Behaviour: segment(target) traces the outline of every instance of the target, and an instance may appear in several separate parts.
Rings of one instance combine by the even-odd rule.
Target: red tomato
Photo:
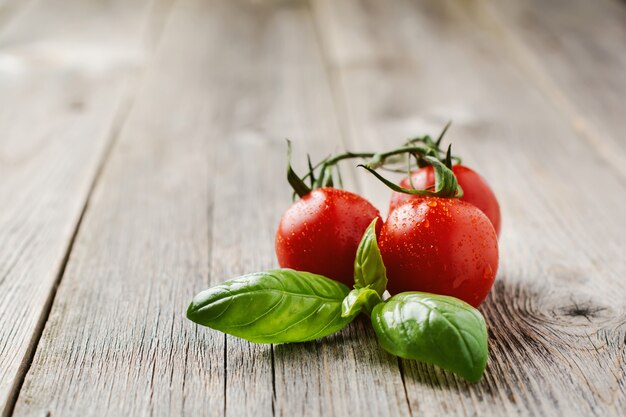
[[[463,165],[453,165],[452,169],[464,193],[461,199],[477,207],[485,213],[490,220],[499,237],[500,232],[501,222],[500,208],[494,193],[485,180],[477,173],[473,170]],[[428,166],[415,171],[412,175],[413,184],[416,189],[425,189],[435,184],[435,178],[432,166]],[[394,192],[391,198],[389,212],[390,213],[397,207],[409,200],[417,198],[423,198],[423,196]],[[407,188],[412,188],[408,176],[400,182],[400,186]]]
[[[380,249],[387,271],[389,293],[394,294],[406,291],[421,291],[452,296],[463,300],[476,307],[482,302],[487,295],[495,278],[498,266],[498,245],[497,236],[489,220],[482,211],[468,203],[455,199],[425,197],[418,199],[414,199],[396,208],[389,216],[380,233],[379,242]]]
[[[344,190],[333,188],[319,188],[312,191],[293,204],[283,215],[280,221],[276,235],[275,247],[278,260],[281,267],[320,274],[338,281],[352,287],[353,281],[354,262],[358,245],[364,232],[373,219],[380,216],[379,211],[370,203],[360,196]],[[378,231],[381,227],[382,220],[378,222]]]

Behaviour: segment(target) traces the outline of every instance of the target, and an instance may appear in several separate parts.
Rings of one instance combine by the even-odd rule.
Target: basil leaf
[[[453,297],[415,292],[405,292],[397,295],[373,308],[371,319],[376,334],[383,348],[393,354],[401,357],[438,365],[459,375],[470,381],[479,381],[486,366],[488,353],[486,324],[480,312],[468,304]]]
[[[386,269],[377,243],[376,230],[376,224],[379,218],[375,218],[370,224],[364,233],[358,247],[354,264],[354,273],[355,289],[364,288],[368,287],[374,290],[381,296],[385,290],[387,284]]]
[[[344,299],[342,305],[342,317],[348,317],[355,316],[364,310],[369,314],[376,305],[382,302],[380,295],[374,290],[370,288],[353,289]]]
[[[288,269],[279,269],[242,276],[211,288],[195,296],[187,311],[187,317],[196,323],[257,343],[285,343],[309,341],[335,333],[349,323],[355,317],[341,317],[342,301],[350,291],[347,286],[320,275]]]

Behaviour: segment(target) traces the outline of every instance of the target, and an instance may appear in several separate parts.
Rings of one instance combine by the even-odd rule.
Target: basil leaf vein
[[[452,297],[416,292],[409,292],[399,294],[373,308],[371,315],[372,325],[383,348],[393,354],[408,359],[413,359],[437,365],[456,373],[470,381],[476,381],[480,379],[486,367],[488,353],[486,324],[480,312],[468,304]]]
[[[342,284],[319,275],[287,269],[279,269],[265,272],[246,275],[226,282],[198,294],[188,308],[187,317],[197,323],[257,343],[286,343],[308,341],[334,333],[349,323],[355,316],[341,317],[342,302],[350,290]]]

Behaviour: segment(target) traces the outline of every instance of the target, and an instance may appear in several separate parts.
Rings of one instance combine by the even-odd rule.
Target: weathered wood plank
[[[504,216],[500,272],[493,292],[482,308],[490,325],[490,361],[484,380],[472,386],[443,371],[409,361],[402,361],[406,388],[414,415],[524,415],[549,416],[572,415],[617,415],[626,408],[624,336],[626,316],[623,254],[626,244],[622,231],[626,225],[626,214],[623,210],[624,179],[573,128],[571,122],[506,51],[507,42],[477,22],[470,10],[453,1],[394,2],[318,0],[313,3],[348,123],[346,130],[354,147],[392,146],[404,138],[426,131],[436,133],[450,117],[454,122],[449,138],[458,152],[489,179],[501,201]],[[365,194],[382,206],[389,194],[379,185],[367,185]]]
[[[0,37],[2,36],[2,32],[4,32],[11,21],[15,19],[19,16],[19,13],[26,9],[34,0],[23,1],[15,0],[0,0]]]
[[[218,26],[204,4],[184,2],[175,8],[167,24],[159,50],[142,82],[141,90],[95,191],[72,253],[32,366],[19,397],[14,415],[222,415],[224,402],[223,337],[209,332],[200,332],[183,317],[191,295],[199,288],[207,285],[210,250],[210,216],[209,182],[213,172],[208,163],[216,140],[206,140],[220,105],[212,99],[212,87],[205,74],[214,63],[216,45],[209,42],[198,47],[198,39],[212,39]]]
[[[212,278],[218,281],[248,272],[276,267],[273,244],[275,229],[280,215],[290,204],[290,192],[285,177],[285,136],[293,139],[296,152],[302,161],[305,151],[310,151],[315,160],[341,147],[341,141],[328,82],[316,40],[309,9],[306,2],[273,2],[223,1],[213,3],[212,11],[223,16],[227,24],[220,28],[220,44],[229,44],[229,52],[215,56],[223,65],[210,75],[220,81],[220,87],[214,90],[215,100],[221,103],[220,121],[216,121],[221,139],[214,159],[216,166],[213,229]],[[370,333],[359,323],[334,338],[302,345],[258,346],[231,337],[227,337],[226,380],[226,415],[238,416],[251,415],[346,415],[347,411],[364,416],[405,415],[408,410],[396,361],[376,348]],[[374,407],[366,400],[375,396],[381,398]],[[375,382],[386,381],[383,386]]]
[[[591,142],[593,147],[626,176],[626,167],[623,162],[626,158],[626,123],[624,116],[626,105],[626,7],[622,0],[601,0],[592,2],[581,0],[568,1],[562,0],[539,1],[535,0],[519,1],[486,1],[472,5],[477,23],[499,28],[506,34],[502,38],[511,46],[506,50],[513,55],[553,102],[571,121],[576,131]]]
[[[87,212],[33,366],[14,415],[188,415],[339,415],[460,414],[499,415],[616,414],[623,405],[623,272],[623,238],[614,223],[624,225],[624,215],[617,210],[624,185],[593,151],[575,172],[567,171],[587,147],[524,72],[501,56],[503,44],[492,36],[474,32],[475,22],[453,4],[428,2],[413,7],[405,2],[387,4],[321,1],[314,3],[324,43],[335,66],[333,84],[341,88],[333,105],[304,2],[181,1],[169,22],[161,48]],[[502,240],[503,264],[497,287],[484,309],[492,330],[492,359],[485,381],[473,387],[431,367],[402,362],[411,411],[408,406],[396,360],[378,349],[364,319],[332,338],[297,346],[256,346],[194,326],[182,317],[187,301],[196,291],[234,275],[274,266],[272,245],[275,223],[289,201],[283,177],[283,135],[299,139],[295,149],[314,149],[318,157],[334,149],[340,135],[332,112],[347,116],[345,130],[353,147],[378,147],[420,130],[439,128],[450,115],[456,119],[451,139],[460,138],[459,150],[491,180],[502,200],[506,221]],[[382,187],[366,185],[365,192],[383,208],[388,194]],[[499,162],[511,154],[515,164]],[[561,179],[565,170],[571,183]]]
[[[280,214],[290,201],[284,177],[284,135],[304,139],[316,158],[337,148],[339,138],[328,87],[305,3],[264,3],[215,1],[208,4],[190,1],[179,4],[164,36],[165,44],[133,112],[88,211],[37,355],[21,396],[15,414],[35,414],[45,410],[64,415],[117,414],[167,414],[171,409],[234,415],[295,415],[306,409],[311,414],[341,414],[350,406],[365,416],[408,411],[396,360],[380,352],[358,324],[341,336],[351,342],[341,347],[329,340],[300,346],[271,347],[253,346],[233,338],[224,339],[219,333],[196,328],[181,317],[185,301],[208,284],[201,274],[207,243],[201,235],[208,226],[200,215],[212,209],[211,283],[215,283],[234,275],[273,266],[273,234]],[[357,400],[379,396],[381,392],[391,395],[381,399],[379,410]],[[170,187],[160,185],[172,175],[179,179]],[[212,204],[204,198],[210,187],[216,196]],[[333,401],[334,391],[346,394],[344,401]],[[128,353],[115,348],[124,339]],[[166,102],[177,111],[168,115],[164,107]],[[350,352],[355,345],[365,360]],[[133,360],[130,372],[119,372]],[[61,359],[61,352],[71,352],[69,359]],[[201,49],[193,39],[205,39]],[[110,393],[105,397],[95,395],[98,391]],[[190,251],[186,258],[179,246]],[[157,127],[144,130],[157,120]],[[339,378],[328,377],[339,370]],[[192,376],[187,369],[199,369]],[[96,358],[83,363],[82,357]],[[172,216],[167,225],[163,216]]]
[[[121,1],[102,3],[65,0],[54,2],[3,2],[0,33],[0,353],[0,416],[9,413],[46,318],[56,282],[96,174],[132,91],[125,83],[142,62],[150,43],[154,1],[137,1],[131,4]],[[125,35],[112,37],[111,28]],[[74,24],[67,25],[68,16],[73,16]]]
[[[284,176],[285,136],[293,137],[299,150],[310,149],[317,158],[336,149],[340,140],[327,82],[305,2],[191,1],[175,3],[173,15],[163,36],[163,44],[94,195],[77,240],[36,357],[17,404],[16,415],[36,415],[48,411],[53,415],[137,415],[158,414],[299,415],[302,409],[313,415],[341,415],[350,406],[364,415],[407,414],[407,405],[396,360],[379,351],[360,323],[338,336],[347,343],[328,340],[296,346],[254,346],[222,334],[194,326],[183,318],[186,304],[195,292],[237,274],[274,266],[273,235],[280,214],[288,205],[290,196]],[[376,407],[346,399],[375,397],[389,393]]]

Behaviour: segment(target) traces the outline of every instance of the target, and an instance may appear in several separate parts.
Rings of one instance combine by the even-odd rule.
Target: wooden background
[[[626,405],[626,3],[618,0],[309,0],[0,0],[0,416],[17,416],[623,416]],[[301,163],[307,150],[317,159],[335,151],[379,149],[397,145],[411,135],[438,132],[450,118],[454,122],[448,137],[468,164],[477,168],[493,186],[502,205],[501,267],[492,293],[481,309],[488,320],[490,357],[485,377],[473,386],[438,368],[392,357],[380,349],[366,320],[360,319],[335,336],[302,345],[256,345],[192,324],[183,315],[194,293],[239,274],[274,267],[273,233],[291,198],[284,176],[285,136],[294,141],[296,159]],[[355,169],[346,187],[363,194],[385,212],[388,190]]]

